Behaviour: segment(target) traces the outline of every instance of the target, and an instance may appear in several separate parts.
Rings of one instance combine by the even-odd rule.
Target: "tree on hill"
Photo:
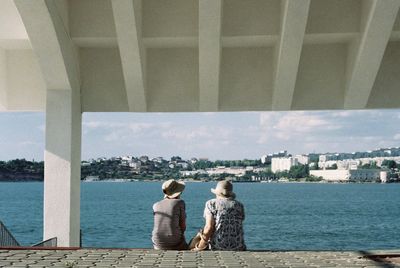
[[[293,166],[290,168],[289,175],[292,178],[297,178],[295,179],[305,178],[309,176],[309,169],[308,165],[295,165],[297,166]]]
[[[338,169],[338,167],[336,163],[335,163],[330,167],[325,168],[328,170],[334,170]]]
[[[377,166],[375,161],[370,162],[372,163],[367,163],[360,166],[358,167],[361,169],[379,169],[379,167]]]
[[[397,168],[397,163],[393,160],[385,160],[382,162],[382,166],[384,166],[390,169],[394,169]]]
[[[309,166],[309,169],[312,170],[319,170],[319,168],[318,161],[314,161],[316,162],[311,162]]]
[[[212,168],[214,166],[213,163],[213,162],[206,160],[199,160],[201,161],[197,161],[194,165],[195,169],[201,169]]]

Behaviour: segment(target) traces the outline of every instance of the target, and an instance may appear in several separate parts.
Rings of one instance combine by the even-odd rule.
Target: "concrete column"
[[[45,162],[44,197],[44,239],[48,239],[56,236],[58,240],[58,246],[67,247],[79,246],[80,236],[80,173],[81,151],[81,110],[79,90],[47,90],[46,117],[46,139]]]

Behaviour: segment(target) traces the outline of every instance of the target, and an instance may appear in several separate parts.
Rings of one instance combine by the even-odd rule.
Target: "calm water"
[[[400,184],[276,184],[243,183],[234,185],[238,198],[246,206],[245,237],[248,249],[325,249],[329,250],[346,249],[383,249],[400,248]],[[83,233],[83,247],[124,247],[147,248],[151,247],[150,239],[152,227],[152,204],[162,198],[161,183],[86,183],[82,183],[81,218],[81,225]],[[41,240],[42,232],[43,183],[0,183],[0,218],[15,235],[18,241],[26,246]],[[187,238],[191,238],[204,222],[202,217],[205,201],[213,197],[210,190],[216,183],[188,183],[182,198],[186,201],[188,220]]]

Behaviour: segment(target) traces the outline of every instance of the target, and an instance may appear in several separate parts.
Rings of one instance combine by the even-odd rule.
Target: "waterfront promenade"
[[[268,251],[225,252],[217,251],[204,251],[200,252],[180,251],[161,251],[146,249],[69,249],[63,250],[11,249],[0,249],[0,267],[62,267],[66,268],[79,267],[180,267],[238,267],[342,267],[400,267],[400,251],[380,251],[368,252],[346,251],[282,251],[278,252]]]

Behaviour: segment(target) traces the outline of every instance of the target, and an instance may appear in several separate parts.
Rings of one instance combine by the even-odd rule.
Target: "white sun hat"
[[[170,179],[162,184],[162,189],[165,195],[164,197],[167,198],[175,198],[182,194],[182,193],[185,188],[185,183],[182,181],[175,181],[174,179]]]
[[[234,192],[233,191],[233,186],[231,182],[226,180],[218,182],[217,186],[215,189],[211,189],[211,192],[217,195],[218,196],[226,198],[230,198],[234,199],[236,196]]]

